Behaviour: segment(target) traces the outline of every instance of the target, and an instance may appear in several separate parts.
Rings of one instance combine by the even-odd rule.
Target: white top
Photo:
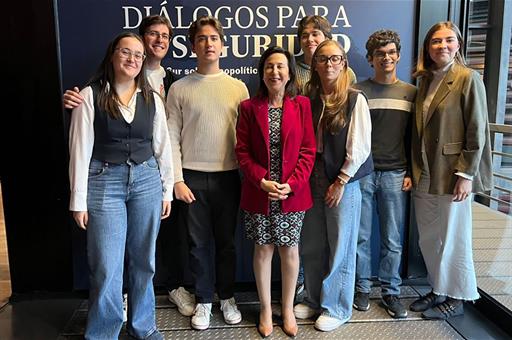
[[[226,171],[238,168],[235,152],[236,136],[236,127],[239,103],[248,98],[249,94],[245,84],[222,72],[211,75],[204,75],[196,72],[177,81],[172,84],[167,98],[168,125],[171,141],[173,155],[174,177],[175,183],[183,181],[182,168],[199,171],[207,172]]]
[[[157,92],[164,98],[165,98],[165,89],[163,79],[165,78],[166,74],[165,69],[161,66],[158,67],[158,68],[154,70],[146,69],[146,78],[153,89],[153,90]]]
[[[74,109],[71,117],[69,147],[70,151],[70,162],[69,171],[71,191],[70,208],[71,211],[87,211],[87,199],[88,171],[89,165],[92,155],[94,143],[94,104],[92,87],[88,86],[81,91],[80,93],[84,99],[83,103]],[[153,149],[154,155],[158,163],[163,184],[163,200],[168,201],[172,201],[173,184],[174,184],[173,174],[172,153],[168,131],[167,132],[165,109],[161,98],[154,92],[155,110],[156,108],[153,124]],[[127,106],[121,106],[120,109],[124,119],[129,123],[133,121],[136,105],[136,97],[140,89],[137,89]]]
[[[349,125],[346,144],[346,156],[345,161],[340,171],[348,176],[353,177],[361,166],[367,159],[370,154],[371,148],[371,128],[372,130],[370,111],[366,100],[363,95],[358,94],[357,99],[352,112],[352,116]],[[317,128],[317,153],[323,153],[323,128],[321,123],[325,106],[324,104]]]

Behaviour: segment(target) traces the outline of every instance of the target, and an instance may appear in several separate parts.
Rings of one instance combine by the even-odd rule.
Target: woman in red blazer
[[[298,330],[293,310],[294,289],[298,274],[299,259],[298,246],[305,211],[312,207],[312,200],[309,179],[315,160],[315,143],[310,103],[307,97],[297,96],[295,62],[291,54],[279,47],[269,47],[261,57],[258,68],[260,84],[257,96],[241,103],[237,134],[236,154],[244,177],[242,183],[241,207],[245,212],[245,222],[247,237],[254,240],[255,245],[253,265],[260,302],[260,312],[258,330],[264,338],[272,333],[271,288],[271,264],[276,245],[281,259],[283,332],[294,337]]]

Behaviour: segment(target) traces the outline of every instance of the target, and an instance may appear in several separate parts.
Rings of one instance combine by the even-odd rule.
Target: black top
[[[416,87],[410,84],[400,81],[390,84],[381,84],[369,79],[355,85],[356,88],[363,91],[369,100],[370,113],[372,122],[372,156],[374,161],[375,169],[380,171],[399,170],[406,169],[409,176],[410,176],[411,163],[410,154],[412,119],[416,92]]]

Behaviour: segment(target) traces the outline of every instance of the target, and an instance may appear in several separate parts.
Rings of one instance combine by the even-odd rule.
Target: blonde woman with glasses
[[[297,318],[306,319],[320,314],[315,323],[315,328],[322,331],[332,331],[351,319],[354,290],[357,240],[361,206],[361,193],[358,180],[373,171],[373,163],[370,156],[371,144],[371,121],[368,104],[364,95],[360,92],[349,88],[348,62],[345,51],[337,41],[327,40],[319,45],[313,56],[311,78],[306,88],[312,103],[313,123],[316,134],[317,148],[316,161],[310,181],[314,203],[313,208],[306,213],[302,234],[301,252],[303,257],[307,295],[303,303],[295,306],[294,311]]]

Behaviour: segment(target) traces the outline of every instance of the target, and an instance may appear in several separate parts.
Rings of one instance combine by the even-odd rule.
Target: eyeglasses
[[[170,38],[169,34],[165,33],[161,33],[156,31],[149,31],[144,34],[146,34],[150,36],[150,37],[155,39],[159,38],[165,41],[169,41],[170,39]]]
[[[383,51],[378,50],[374,52],[374,57],[381,59],[385,58],[387,56],[392,57],[396,57],[398,54],[397,50]]]
[[[127,59],[131,57],[137,62],[140,62],[144,60],[146,56],[143,54],[139,52],[134,52],[127,48],[117,48],[114,50],[118,50],[122,58]]]
[[[316,62],[322,64],[327,64],[328,61],[330,61],[332,65],[336,65],[341,64],[341,62],[345,60],[344,56],[342,55],[332,55],[328,57],[328,56],[323,55],[319,55],[315,57]]]

